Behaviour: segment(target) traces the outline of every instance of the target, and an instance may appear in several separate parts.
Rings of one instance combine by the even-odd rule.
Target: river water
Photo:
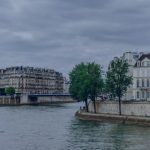
[[[86,121],[81,121],[75,118],[74,114],[81,104],[60,104],[62,105],[44,106],[36,106],[4,107],[0,107],[0,150],[150,150],[150,127],[146,127],[131,125],[116,124],[106,123],[102,123]]]

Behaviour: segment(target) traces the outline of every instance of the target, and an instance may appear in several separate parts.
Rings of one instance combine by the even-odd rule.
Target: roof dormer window
[[[150,65],[150,61],[148,61],[147,64],[148,68]]]

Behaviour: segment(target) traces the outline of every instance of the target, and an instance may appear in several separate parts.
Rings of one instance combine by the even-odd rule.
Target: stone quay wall
[[[41,96],[38,96],[37,101],[39,103],[64,103],[71,102],[75,102],[75,100],[70,97],[72,96],[43,96],[45,97]]]
[[[0,105],[16,105],[20,104],[20,97],[8,96],[0,96]]]
[[[122,111],[122,115],[133,116],[139,116],[146,117],[150,117],[150,102],[146,101],[139,101],[141,102],[133,101],[124,101],[124,103],[123,101],[121,105]],[[96,109],[97,113],[104,114],[111,114],[115,115],[119,114],[119,106],[118,101],[96,101]],[[93,114],[94,110],[93,104],[91,101],[89,104],[89,112],[92,112]]]
[[[31,98],[27,95],[29,94],[23,94],[20,96],[0,96],[0,106],[11,105],[25,105],[40,104],[45,104],[50,103],[48,104],[57,103],[67,103],[76,102],[76,100],[72,99],[71,96],[40,96],[34,97],[34,99]]]

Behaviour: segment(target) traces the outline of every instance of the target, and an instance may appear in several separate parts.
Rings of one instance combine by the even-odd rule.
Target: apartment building
[[[150,100],[150,52],[149,54],[145,54],[142,52],[125,52],[122,56],[121,58],[125,60],[126,60],[129,65],[129,68],[128,75],[133,77],[133,83],[127,88],[127,92],[124,95],[122,99],[125,100]],[[115,57],[114,60],[118,58],[116,57]]]
[[[70,83],[68,79],[64,77],[64,89],[63,87],[64,91],[63,93],[65,94],[69,94],[69,89]]]
[[[133,73],[134,67],[139,58],[144,54],[143,52],[137,53],[139,52],[125,52],[121,58],[124,60],[126,60],[129,65],[129,68],[128,75],[133,77]],[[123,97],[124,100],[129,100],[134,99],[133,92],[133,84],[131,85],[127,88],[127,91]]]
[[[63,86],[64,80],[63,82],[63,77],[62,73],[56,72],[55,70],[42,68],[26,67],[21,66],[17,66],[15,67],[11,67],[3,69],[0,69],[0,88],[13,87],[15,88],[17,94],[18,93],[39,94],[44,94],[59,93],[63,93]]]
[[[134,67],[133,72],[133,95],[134,99],[139,100],[150,100],[150,53],[148,54],[144,54],[139,58]]]

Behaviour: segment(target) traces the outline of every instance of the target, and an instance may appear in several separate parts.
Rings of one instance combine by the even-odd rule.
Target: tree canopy
[[[119,103],[119,113],[121,116],[121,99],[123,95],[124,95],[127,90],[127,88],[131,83],[132,85],[132,77],[128,75],[128,71],[129,67],[128,63],[124,60],[120,58],[116,58],[116,59],[112,61],[109,67],[109,69],[107,73],[106,84],[106,88],[109,93],[115,98],[118,97]]]
[[[7,95],[11,95],[15,94],[15,88],[13,87],[7,87],[6,89],[5,87],[5,92]]]
[[[84,101],[86,106],[86,110],[88,111],[88,98],[90,98],[94,103],[94,109],[96,113],[95,100],[95,99],[100,92],[103,85],[102,72],[101,66],[93,62],[91,63],[84,63],[82,62],[74,67],[72,71],[71,71],[69,75],[70,79],[70,86],[69,90],[73,97],[79,100],[80,101]]]

